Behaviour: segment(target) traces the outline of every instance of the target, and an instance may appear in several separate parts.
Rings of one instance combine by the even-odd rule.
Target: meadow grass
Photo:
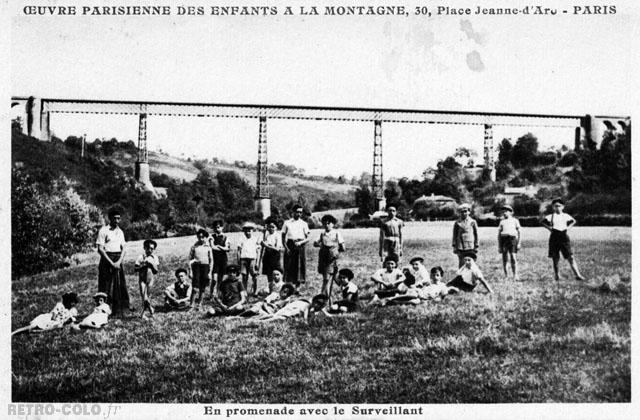
[[[519,254],[522,271],[520,282],[503,279],[500,258],[494,241],[495,229],[481,229],[483,244],[478,262],[496,293],[490,296],[482,290],[416,306],[362,307],[361,312],[340,317],[262,324],[230,319],[204,319],[204,312],[158,313],[151,322],[133,316],[111,320],[104,330],[75,333],[67,329],[42,334],[20,335],[12,338],[12,400],[17,401],[176,402],[185,403],[322,403],[587,402],[630,402],[631,231],[619,228],[576,228],[573,237],[577,260],[589,282],[574,281],[564,260],[560,283],[553,281],[544,231],[525,228],[524,250]],[[50,310],[64,291],[73,290],[80,294],[79,313],[88,314],[92,308],[91,296],[97,289],[97,265],[93,263],[15,280],[12,285],[12,327],[24,326],[37,314]],[[344,231],[348,249],[339,265],[354,268],[363,300],[369,300],[374,287],[366,280],[379,265],[376,229]],[[422,225],[408,229],[404,259],[417,255],[425,257],[425,266],[442,265],[450,279],[457,261],[450,248],[449,228],[429,230]],[[160,240],[161,271],[151,296],[159,306],[164,287],[172,281],[173,269],[186,263],[186,254],[193,238]],[[308,282],[301,290],[305,296],[318,291],[322,279],[314,272],[318,252],[309,248]],[[608,293],[591,287],[613,276],[620,276],[618,287]],[[135,306],[141,308],[136,278],[130,273],[126,279]],[[134,254],[130,253],[124,268],[131,273]]]

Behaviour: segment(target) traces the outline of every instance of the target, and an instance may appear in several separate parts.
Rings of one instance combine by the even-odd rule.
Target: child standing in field
[[[323,277],[321,293],[330,297],[329,281],[333,282],[338,271],[337,261],[340,253],[345,251],[344,240],[340,232],[333,229],[337,221],[333,215],[324,215],[321,220],[324,230],[313,244],[315,247],[319,247],[318,271]]]
[[[208,310],[208,315],[212,316],[223,315],[237,315],[241,313],[245,310],[244,306],[247,301],[247,293],[242,282],[238,276],[239,272],[239,268],[235,265],[227,265],[227,274],[219,284],[219,296],[214,298],[212,304],[212,308]]]
[[[72,327],[77,330],[82,328],[95,329],[101,328],[108,323],[108,318],[111,314],[111,309],[107,302],[108,296],[102,292],[98,292],[93,297],[96,305],[92,313],[86,317],[78,324],[74,324]]]
[[[23,332],[42,332],[61,328],[66,324],[70,322],[75,322],[78,313],[75,307],[78,301],[77,294],[73,292],[62,294],[62,301],[57,303],[50,312],[39,315],[31,321],[29,325],[18,329],[11,333],[12,336]]]
[[[505,278],[508,276],[507,263],[510,259],[513,275],[513,280],[518,281],[518,268],[516,255],[521,246],[521,227],[519,221],[513,215],[513,208],[509,205],[505,205],[501,207],[503,219],[500,222],[498,230],[498,241],[499,251],[502,255],[502,261]]]
[[[267,276],[269,291],[270,293],[274,291],[273,286],[274,281],[273,276],[274,271],[278,271],[281,275],[283,272],[283,268],[281,262],[282,253],[284,249],[281,233],[277,231],[276,218],[268,217],[265,222],[266,229],[261,242],[261,251],[260,258],[262,269],[262,273]]]
[[[187,281],[188,277],[186,269],[180,268],[175,271],[176,282],[168,286],[165,290],[165,308],[168,310],[182,310],[180,311],[188,310],[190,306],[192,291],[192,286]]]
[[[386,257],[390,256],[395,258],[396,262],[400,261],[403,253],[403,243],[402,230],[404,226],[404,222],[396,216],[397,212],[396,208],[390,205],[387,209],[388,216],[386,220],[382,222],[380,226],[379,249],[379,256],[383,262]]]
[[[489,293],[494,293],[486,281],[481,271],[475,262],[475,253],[469,252],[465,254],[462,254],[463,264],[456,273],[456,277],[446,285],[461,291],[470,292],[474,290],[478,282],[482,283]]]
[[[253,236],[254,224],[250,222],[247,222],[241,227],[244,235],[238,247],[238,262],[243,284],[246,291],[248,288],[248,277],[251,276],[252,280],[252,284],[251,295],[254,296],[257,291],[257,258],[260,247],[257,236]]]
[[[208,242],[209,233],[203,229],[197,230],[197,241],[191,248],[189,256],[189,267],[191,272],[192,286],[198,289],[198,310],[200,310],[203,295],[211,279],[213,266],[213,257],[212,250]],[[192,292],[190,304],[193,305],[195,296]]]
[[[378,290],[374,292],[375,295],[371,303],[375,302],[381,298],[389,297],[398,294],[397,285],[405,280],[404,274],[397,268],[397,260],[392,256],[388,256],[384,259],[383,268],[376,271],[371,277],[372,281],[378,284]]]
[[[358,286],[353,282],[354,274],[352,270],[345,268],[338,271],[336,283],[340,286],[342,299],[332,304],[328,311],[331,314],[337,314],[356,311],[358,302]]]
[[[209,237],[209,244],[212,249],[213,259],[213,275],[210,290],[209,298],[212,299],[215,294],[216,296],[215,290],[225,275],[228,262],[228,253],[231,249],[231,245],[229,240],[226,235],[223,234],[224,225],[222,220],[215,220],[213,224],[214,233]]]
[[[157,247],[157,243],[152,240],[145,240],[143,244],[144,252],[136,260],[134,266],[135,271],[138,272],[139,278],[139,286],[143,308],[140,317],[144,317],[145,311],[149,311],[150,315],[153,316],[154,310],[149,296],[149,292],[155,281],[155,276],[158,272],[159,262],[158,257],[153,253]]]
[[[478,242],[478,229],[477,222],[470,217],[471,207],[469,204],[461,204],[459,207],[460,218],[454,223],[452,243],[453,251],[458,257],[458,266],[462,267],[464,263],[464,256],[472,253],[475,255],[474,259],[477,258]]]
[[[547,216],[543,219],[542,224],[545,228],[551,232],[549,240],[549,257],[552,258],[555,281],[559,280],[558,266],[561,253],[566,260],[567,259],[574,274],[577,280],[584,280],[578,269],[577,263],[573,255],[570,240],[567,232],[576,222],[574,218],[563,212],[564,206],[564,202],[560,199],[554,199],[552,202],[553,213]]]

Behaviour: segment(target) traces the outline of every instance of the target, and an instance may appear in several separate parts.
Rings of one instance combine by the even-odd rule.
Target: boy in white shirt
[[[380,299],[392,296],[398,293],[397,286],[405,280],[405,277],[402,271],[397,268],[397,258],[394,256],[387,256],[384,261],[383,267],[375,272],[370,279],[374,282],[378,284],[378,288],[375,292],[374,299],[369,303],[373,303]]]
[[[420,288],[430,284],[430,277],[429,272],[423,264],[425,260],[421,257],[415,257],[410,260],[411,269],[410,267],[409,271],[415,278],[415,287]]]
[[[586,279],[580,273],[572,251],[569,237],[567,232],[570,227],[574,226],[576,222],[574,218],[563,212],[564,202],[560,199],[554,199],[552,202],[553,213],[545,217],[542,221],[542,225],[551,232],[549,240],[549,257],[552,258],[555,280],[559,282],[558,266],[561,253],[568,262],[577,280],[582,280]]]
[[[503,267],[505,278],[508,278],[507,263],[510,259],[513,275],[513,280],[518,281],[518,269],[516,255],[521,246],[521,227],[519,222],[513,215],[513,208],[509,205],[505,205],[501,207],[503,219],[500,222],[498,230],[498,239],[499,251],[502,255]]]
[[[240,268],[240,272],[245,290],[248,290],[248,276],[250,275],[252,279],[252,284],[251,295],[256,295],[257,289],[257,269],[256,264],[260,249],[259,238],[252,235],[255,225],[250,222],[246,222],[242,227],[244,235],[238,247],[238,264]]]
[[[454,287],[461,291],[470,292],[474,290],[478,282],[482,283],[489,293],[494,293],[486,281],[480,269],[475,263],[475,253],[469,252],[462,255],[463,259],[463,264],[456,273],[456,277],[446,285],[449,287]]]

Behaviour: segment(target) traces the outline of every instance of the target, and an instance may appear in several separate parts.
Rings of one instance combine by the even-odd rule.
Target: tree
[[[499,152],[498,155],[498,164],[506,165],[507,164],[511,164],[511,160],[512,156],[513,146],[509,138],[504,138],[498,147]]]
[[[360,187],[355,190],[355,201],[358,208],[358,213],[360,216],[367,217],[374,212],[373,195],[368,185],[360,185]]]
[[[538,140],[533,134],[528,133],[518,139],[512,151],[511,157],[511,161],[515,168],[522,168],[530,165],[535,162],[535,159],[538,153]]]
[[[454,157],[458,163],[464,167],[474,167],[474,157],[476,157],[478,153],[474,150],[471,150],[465,147],[459,147],[455,150]]]

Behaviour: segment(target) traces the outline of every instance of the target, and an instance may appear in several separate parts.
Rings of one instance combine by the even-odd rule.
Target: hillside
[[[32,173],[37,174],[36,179],[40,181],[64,176],[72,181],[81,196],[100,206],[100,202],[96,202],[94,192],[102,186],[105,177],[121,177],[130,178],[133,174],[136,157],[135,146],[129,143],[119,143],[116,149],[106,153],[104,145],[101,153],[88,145],[84,158],[80,158],[80,151],[73,142],[42,142],[28,137],[18,132],[14,132],[12,138],[12,163],[22,167]],[[355,186],[272,173],[269,177],[273,205],[284,207],[288,202],[302,199],[311,209],[319,199],[328,199],[333,202],[342,201],[352,203]],[[202,168],[214,176],[221,172],[229,171],[237,173],[251,188],[256,186],[256,170],[243,169],[231,165],[208,163],[202,165],[202,161],[194,162],[157,152],[149,152],[150,172],[167,176],[177,183],[194,181]]]

